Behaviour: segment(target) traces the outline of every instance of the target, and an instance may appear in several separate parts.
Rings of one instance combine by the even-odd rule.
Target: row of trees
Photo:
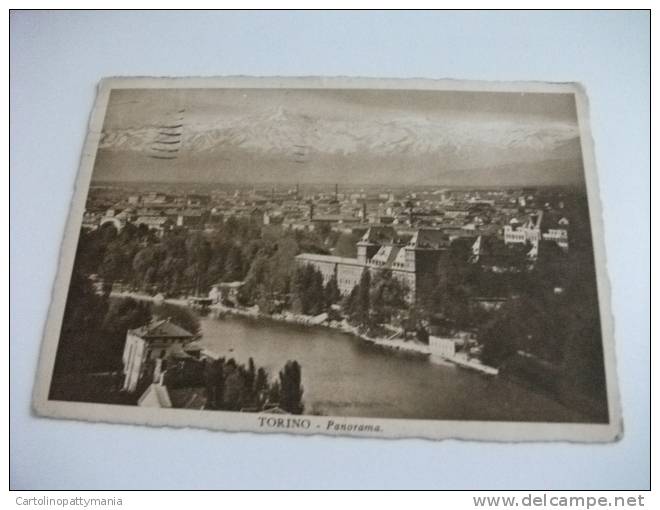
[[[237,364],[233,358],[228,360],[221,358],[213,361],[207,361],[204,370],[204,378],[207,395],[206,408],[216,410],[250,410],[259,411],[275,405],[292,414],[302,414],[304,409],[303,400],[303,388],[301,382],[301,366],[295,361],[288,361],[279,375],[279,379],[271,383],[268,374],[264,368],[256,369],[253,359],[249,358],[247,366]]]
[[[242,292],[242,304],[258,304],[261,310],[271,314],[275,308],[287,308],[297,313],[313,315],[332,311],[332,305],[340,305],[345,315],[352,324],[369,327],[390,322],[400,319],[408,310],[407,298],[409,290],[405,284],[393,276],[390,270],[377,271],[374,276],[368,271],[364,271],[359,282],[348,296],[342,297],[335,274],[324,283],[323,274],[312,265],[293,266],[283,273],[279,258],[272,258],[270,264],[266,258],[263,262],[255,261]],[[282,282],[279,289],[272,282]],[[293,257],[291,251],[286,257]]]
[[[354,250],[355,236],[346,234],[325,235],[321,232],[290,232],[265,228],[254,220],[231,217],[216,226],[211,234],[181,228],[170,231],[159,237],[145,227],[128,224],[118,233],[112,225],[106,225],[93,232],[82,232],[79,245],[79,261],[85,274],[98,274],[109,286],[114,282],[122,282],[136,290],[171,295],[205,294],[212,284],[247,279],[250,284],[245,291],[245,301],[254,301],[265,296],[273,296],[288,292],[295,265],[294,256],[302,251],[327,254],[331,248],[341,255]]]
[[[98,274],[106,283],[123,282],[138,290],[171,294],[183,294],[204,292],[211,283],[242,279],[249,268],[251,259],[259,247],[251,245],[250,241],[259,238],[260,232],[257,225],[249,221],[229,219],[227,223],[218,225],[215,235],[207,236],[199,232],[189,232],[184,229],[176,229],[166,233],[160,238],[143,226],[137,227],[128,223],[119,233],[109,224],[95,231],[82,233],[79,245],[80,261],[84,267],[83,271],[88,274]]]
[[[250,241],[260,238],[258,228],[249,221],[229,221],[220,225],[214,235],[207,236],[200,232],[189,232],[184,229],[176,229],[165,234],[161,239],[152,233],[128,224],[119,233],[110,225],[96,231],[83,233],[81,243],[88,273],[96,273],[107,283],[122,282],[137,290],[153,293],[160,292],[170,295],[206,293],[210,284],[220,281],[242,280],[250,266],[250,262],[261,246]]]

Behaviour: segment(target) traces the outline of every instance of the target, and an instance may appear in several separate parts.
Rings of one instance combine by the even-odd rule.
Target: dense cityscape
[[[585,190],[576,187],[480,188],[331,184],[190,184],[97,182],[90,186],[51,390],[52,398],[158,406],[291,413],[306,413],[300,363],[292,360],[274,377],[251,359],[242,365],[227,353],[214,351],[203,344],[198,317],[209,313],[220,320],[227,315],[337,329],[372,343],[476,371],[483,377],[503,377],[527,385],[572,409],[579,409],[586,420],[607,420],[607,414],[594,266]]]

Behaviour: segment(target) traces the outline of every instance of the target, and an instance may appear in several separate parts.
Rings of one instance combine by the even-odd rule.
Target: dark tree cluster
[[[403,317],[409,313],[409,306],[407,300],[409,290],[405,284],[393,276],[391,271],[387,270],[376,271],[373,276],[370,271],[363,271],[360,281],[343,301],[343,310],[350,323],[369,329],[373,329],[379,325],[394,322],[401,321]]]
[[[304,409],[303,400],[303,388],[301,382],[301,367],[296,361],[288,361],[280,372],[278,380],[271,382],[267,371],[263,368],[256,368],[253,359],[249,359],[247,366],[239,364],[232,358],[228,360],[221,358],[217,360],[205,362],[204,377],[207,399],[205,408],[213,410],[250,411],[255,412],[277,407],[292,414],[302,414]]]
[[[87,274],[96,274],[109,285],[117,281],[134,290],[171,295],[206,294],[210,285],[222,281],[242,280],[248,272],[252,260],[261,247],[261,227],[253,221],[228,218],[226,222],[218,224],[211,234],[179,228],[166,232],[160,237],[143,226],[137,227],[128,223],[118,234],[113,226],[105,226],[95,231],[82,233],[79,248],[80,262]]]
[[[98,293],[94,288],[92,281],[78,270],[74,270],[64,314],[59,344],[55,362],[54,377],[75,373],[87,373],[119,370],[122,366],[122,356],[127,330],[139,327],[149,322],[152,318],[161,319],[169,318],[173,322],[194,334],[200,330],[199,320],[190,310],[165,304],[161,305],[153,305],[149,302],[136,300],[132,298],[110,298],[105,294]]]
[[[297,312],[309,315],[317,315],[325,311],[331,303],[328,303],[324,286],[322,274],[312,265],[303,265],[294,272],[293,285],[292,309]]]
[[[295,256],[302,251],[327,253],[324,240],[314,233],[267,230],[252,220],[229,217],[225,222],[217,224],[211,234],[177,228],[160,236],[145,227],[128,224],[119,232],[112,226],[104,226],[97,230],[81,232],[63,320],[54,373],[54,378],[70,375],[120,370],[126,330],[144,325],[153,317],[170,319],[192,333],[199,332],[199,320],[188,310],[166,304],[152,305],[132,299],[109,297],[114,283],[119,282],[127,288],[137,291],[170,295],[205,294],[212,282],[246,280],[240,296],[243,304],[258,304],[264,311],[273,312],[291,304],[293,283],[297,269]],[[331,285],[320,293],[323,303],[336,301],[339,292]],[[315,311],[321,308],[320,302],[306,311]]]
[[[118,233],[113,226],[106,225],[95,231],[82,231],[76,263],[83,274],[97,274],[104,283],[106,293],[110,292],[114,283],[122,283],[122,288],[152,294],[162,293],[167,296],[205,295],[214,283],[246,280],[246,284],[241,292],[241,302],[246,305],[258,304],[268,311],[273,311],[288,300],[296,268],[295,255],[304,252],[328,254],[333,245],[341,240],[343,236],[324,236],[317,232],[289,232],[278,229],[266,229],[254,220],[231,217],[215,225],[212,232],[191,231],[184,228],[176,228],[159,236],[142,225],[138,228],[129,223]]]
[[[545,365],[555,367],[553,389],[561,394],[580,393],[605,401],[605,378],[595,269],[586,203],[575,203],[570,232],[570,250],[566,253],[551,245],[539,250],[539,258],[531,269],[515,276],[518,280],[506,304],[500,309],[490,314],[480,328],[479,338],[483,346],[483,361],[495,366],[515,368],[531,363],[529,355],[534,359],[539,372]]]

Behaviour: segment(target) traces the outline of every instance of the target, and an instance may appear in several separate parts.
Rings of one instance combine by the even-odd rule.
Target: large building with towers
[[[413,302],[424,292],[441,283],[443,276],[443,270],[446,266],[443,262],[447,255],[451,239],[441,230],[429,229],[416,229],[412,235],[402,236],[398,235],[394,228],[389,226],[371,226],[357,244],[357,258],[352,258],[306,253],[302,253],[296,257],[298,264],[310,264],[322,273],[325,283],[335,276],[340,292],[344,295],[349,294],[359,282],[365,269],[374,272],[385,270],[390,270],[393,276],[404,283],[408,290],[408,299]]]

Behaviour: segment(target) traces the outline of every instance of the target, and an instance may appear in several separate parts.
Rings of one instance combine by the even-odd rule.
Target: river
[[[288,360],[296,360],[301,364],[304,393],[305,414],[366,417],[465,420],[534,421],[573,422],[585,421],[586,417],[529,388],[500,377],[488,376],[449,365],[438,365],[421,355],[400,352],[370,344],[351,335],[325,328],[294,325],[266,320],[229,316],[219,320],[210,316],[201,318],[203,336],[201,343],[218,354],[245,364],[251,356],[257,366],[267,368],[272,380]]]

